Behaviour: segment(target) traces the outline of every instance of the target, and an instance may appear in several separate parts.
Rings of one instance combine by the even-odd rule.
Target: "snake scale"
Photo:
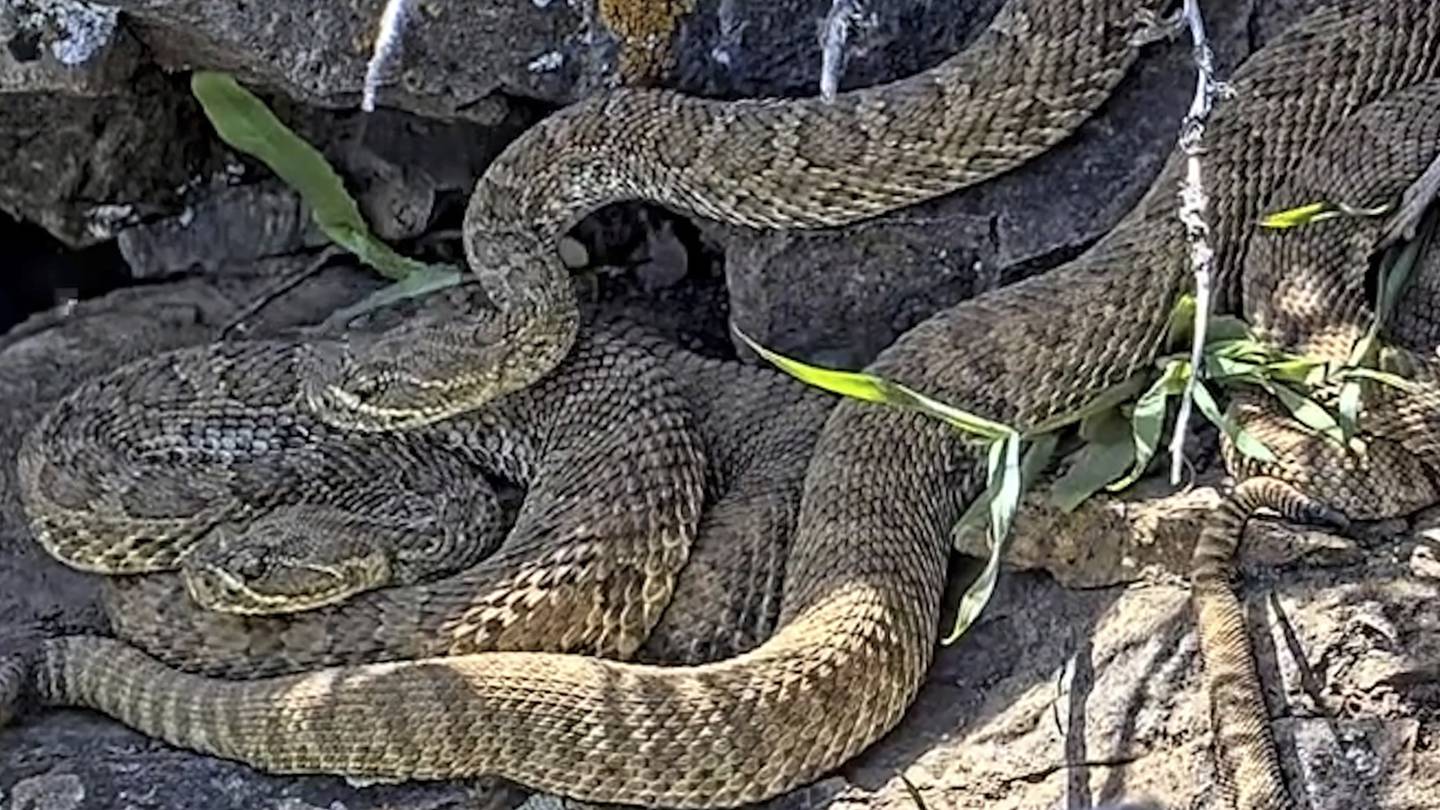
[[[173,743],[283,772],[318,771],[391,778],[444,778],[495,772],[529,785],[591,800],[685,807],[739,804],[807,783],[855,754],[896,723],[917,691],[932,654],[951,526],[985,483],[978,453],[946,427],[909,413],[844,401],[829,413],[810,457],[773,635],[736,657],[692,667],[661,667],[542,652],[487,652],[334,668],[249,682],[226,681],[175,671],[119,641],[90,637],[52,639],[0,661],[0,697],[97,708]],[[1175,216],[1183,159],[1176,156],[1135,210],[1086,254],[1054,271],[945,310],[903,335],[869,369],[971,411],[1024,428],[1064,413],[1148,366],[1162,348],[1171,304],[1189,282],[1188,244]],[[1440,67],[1440,9],[1420,0],[1333,3],[1252,56],[1234,78],[1235,99],[1218,111],[1207,132],[1206,177],[1214,226],[1219,307],[1267,324],[1259,279],[1288,278],[1291,264],[1268,260],[1252,226],[1298,171],[1318,173],[1308,192],[1346,191],[1343,161],[1306,161],[1323,148],[1363,154],[1375,145],[1362,123],[1406,92],[1433,108]],[[429,421],[473,408],[450,405],[410,409],[393,365],[385,375],[356,375],[326,391],[330,403],[392,425]],[[1424,419],[1384,415],[1434,412],[1381,398],[1366,431],[1425,459]],[[510,336],[517,312],[550,312],[514,304],[535,301],[509,264],[492,290],[505,316],[470,328],[483,339]],[[518,365],[530,368],[533,331],[489,354],[488,391],[527,389]],[[491,231],[498,241],[468,243],[480,277],[503,266],[483,259],[536,253],[533,231]],[[498,194],[505,181],[518,182],[513,155],[471,209],[524,216],[526,193]],[[1239,773],[1235,790],[1241,806],[1285,806],[1260,774]],[[1440,146],[1426,126],[1403,127],[1412,106],[1392,105],[1393,132],[1432,157]],[[873,194],[816,181],[818,199],[793,203],[823,209],[826,195],[898,201],[893,186]],[[564,130],[584,113],[571,111],[531,143],[565,143]],[[1105,3],[1052,3],[1050,20]],[[1296,315],[1307,336],[1338,314]],[[761,121],[808,108],[757,104]],[[1319,257],[1304,231],[1291,239],[1301,259]],[[681,183],[690,209],[720,217]],[[332,628],[374,624],[335,613]],[[1299,470],[1295,487],[1317,483],[1323,500],[1327,486]],[[1082,44],[1099,34],[1068,19]],[[626,124],[624,94],[607,111]],[[663,108],[671,116],[691,109],[677,100]],[[843,173],[855,176],[861,157],[850,156]],[[574,161],[596,155],[579,140]],[[997,29],[1012,30],[1017,2]]]

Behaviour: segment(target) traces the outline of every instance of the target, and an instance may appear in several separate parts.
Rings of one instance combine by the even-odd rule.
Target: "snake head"
[[[323,508],[283,507],[252,522],[243,532],[224,525],[215,527],[181,561],[181,572],[191,599],[204,608],[224,613],[255,615],[293,613],[339,603],[359,593],[392,583],[391,550],[346,531],[345,520],[324,520]]]
[[[509,328],[510,321],[492,314],[446,322],[406,324],[370,338],[352,338],[347,344],[314,348],[307,361],[302,392],[307,405],[322,421],[342,429],[379,432],[419,428],[484,406],[496,399],[530,384],[554,367],[573,344],[574,325],[529,322],[518,328]],[[538,342],[526,337],[539,329],[549,338]],[[551,347],[557,333],[568,338]]]

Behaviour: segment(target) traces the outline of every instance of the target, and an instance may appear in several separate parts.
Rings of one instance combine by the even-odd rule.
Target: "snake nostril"
[[[358,398],[363,400],[372,397],[378,390],[378,383],[373,377],[363,376],[356,379],[350,387],[349,392]]]

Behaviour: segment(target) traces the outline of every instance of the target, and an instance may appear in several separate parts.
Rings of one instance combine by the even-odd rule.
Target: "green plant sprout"
[[[265,104],[226,73],[200,70],[191,75],[191,90],[220,138],[234,149],[260,160],[303,199],[316,225],[332,242],[347,250],[394,283],[335,315],[341,322],[401,299],[421,296],[461,283],[462,271],[446,264],[428,264],[400,255],[374,235],[337,172],[318,150],[283,124]]]
[[[1157,377],[1147,386],[1143,374],[1105,390],[1075,412],[1052,417],[1027,432],[945,404],[894,381],[861,372],[838,371],[809,365],[765,348],[737,329],[735,333],[764,359],[803,382],[843,396],[920,412],[942,421],[987,445],[987,488],[958,521],[957,530],[978,528],[981,521],[987,521],[990,553],[983,570],[962,597],[954,624],[942,643],[952,644],[971,626],[993,592],[1006,540],[1024,492],[1052,460],[1063,428],[1077,424],[1081,446],[1066,457],[1068,469],[1049,487],[1048,500],[1067,513],[1101,490],[1123,491],[1148,471],[1161,440],[1170,402],[1181,395],[1194,372],[1187,355],[1170,353],[1156,360]],[[1338,368],[1322,360],[1283,352],[1258,340],[1242,320],[1228,315],[1209,319],[1202,366],[1194,390],[1195,405],[1226,437],[1240,454],[1265,462],[1276,459],[1271,449],[1225,414],[1210,387],[1257,386],[1277,399],[1303,427],[1348,447],[1355,437],[1364,385],[1372,382],[1410,390],[1414,383],[1375,367],[1382,352],[1378,336],[1435,225],[1435,216],[1428,217],[1420,237],[1394,250],[1383,264],[1375,320],[1346,363]],[[1293,228],[1341,216],[1382,216],[1391,206],[1359,209],[1339,204],[1315,203],[1264,217],[1262,227]],[[1193,296],[1181,295],[1170,313],[1167,346],[1187,346],[1195,305]],[[1313,397],[1318,389],[1338,382],[1337,413],[1332,413]]]

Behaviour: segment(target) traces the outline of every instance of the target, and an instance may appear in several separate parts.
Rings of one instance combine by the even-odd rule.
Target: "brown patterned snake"
[[[1350,519],[1370,520],[1406,515],[1440,501],[1440,363],[1440,329],[1433,315],[1440,306],[1440,248],[1425,248],[1404,297],[1382,335],[1386,340],[1385,365],[1423,383],[1411,392],[1383,386],[1369,393],[1357,444],[1349,450],[1300,426],[1276,403],[1250,390],[1232,398],[1231,414],[1278,455],[1276,462],[1259,462],[1226,448],[1229,465],[1243,480],[1202,533],[1195,550],[1192,584],[1222,775],[1232,777],[1220,785],[1240,809],[1290,807],[1240,603],[1230,589],[1230,564],[1246,521],[1258,508],[1269,507],[1292,519],[1344,527]],[[1264,232],[1256,238],[1244,272],[1245,308],[1258,336],[1285,348],[1342,366],[1372,323],[1386,218],[1349,216],[1310,225],[1298,230]],[[1273,198],[1280,209],[1326,200],[1366,210],[1393,207],[1440,154],[1440,81],[1431,80],[1367,106],[1291,174]],[[1325,393],[1335,407],[1333,387]]]
[[[294,672],[322,666],[505,649],[593,649],[616,658],[636,655],[635,644],[595,643],[572,631],[578,618],[557,611],[576,602],[603,621],[623,617],[634,604],[628,592],[611,598],[605,585],[593,601],[554,592],[572,576],[604,580],[604,571],[587,571],[587,548],[577,537],[613,559],[610,577],[623,587],[627,544],[655,543],[659,552],[695,537],[675,592],[648,595],[665,608],[638,657],[675,664],[718,658],[754,646],[772,630],[778,613],[779,580],[798,508],[800,481],[830,400],[774,372],[698,357],[628,326],[614,324],[594,339],[586,338],[556,378],[533,391],[509,397],[428,437],[439,446],[469,444],[487,468],[501,462],[533,487],[502,553],[469,571],[419,587],[386,589],[354,599],[343,606],[284,616],[229,616],[198,609],[177,595],[174,577],[125,577],[106,580],[106,607],[118,635],[182,670],[240,678]],[[616,444],[640,444],[636,459],[664,461],[664,446],[684,447],[680,440],[697,439],[704,456],[705,511],[694,531],[689,521],[662,520],[648,530],[641,521],[663,503],[644,491],[631,496],[602,486],[584,492],[586,481],[603,481],[630,458],[616,454]],[[651,423],[666,417],[692,425],[667,440]],[[162,356],[150,363],[175,363],[225,349],[203,348]],[[625,357],[632,361],[607,363],[604,380],[597,380],[589,357]],[[288,534],[304,531],[308,520],[301,503],[295,526],[276,521]],[[301,562],[318,551],[333,558],[342,547],[288,552]],[[694,489],[687,486],[668,497],[683,508]],[[643,368],[653,366],[638,384],[619,372]],[[253,529],[236,540],[273,546]],[[493,602],[504,597],[521,606],[500,611]],[[109,376],[122,381],[134,378],[133,366]],[[683,394],[685,414],[676,410],[674,393]],[[87,399],[85,388],[66,399]],[[646,393],[660,383],[663,397]]]
[[[353,374],[323,381],[314,394],[327,418],[345,426],[371,430],[428,422],[464,411],[543,377],[569,350],[579,322],[569,271],[559,259],[557,240],[587,214],[611,202],[640,199],[736,225],[758,228],[823,228],[852,223],[989,179],[1032,158],[1067,137],[1105,100],[1137,56],[1146,23],[1173,0],[1009,0],[971,47],[923,73],[895,82],[842,94],[828,103],[818,99],[713,101],[660,90],[623,89],[582,101],[543,120],[506,148],[478,181],[465,215],[464,238],[469,264],[500,313],[483,321],[400,328],[400,364],[392,356],[358,357]]]
[[[341,601],[358,592],[391,582],[409,583],[455,571],[487,555],[502,537],[496,496],[472,464],[442,443],[377,434],[353,436],[328,427],[295,402],[309,347],[276,342],[186,349],[133,363],[124,371],[81,384],[30,432],[19,454],[19,472],[37,540],[53,556],[81,570],[123,574],[182,568],[191,594],[206,607],[244,613],[289,612]]]
[[[830,414],[811,458],[797,528],[786,561],[778,627],[762,644],[736,657],[696,667],[657,667],[541,652],[496,652],[337,668],[250,682],[229,682],[176,672],[119,641],[89,637],[53,639],[0,661],[0,701],[34,693],[43,703],[91,706],[173,743],[283,772],[314,771],[401,778],[444,778],[495,772],[529,785],[591,800],[690,807],[739,804],[806,783],[854,755],[897,722],[919,687],[932,655],[951,526],[984,484],[975,451],[945,427],[917,416],[846,401]],[[1024,428],[1065,413],[1150,365],[1161,348],[1171,305],[1190,280],[1186,238],[1175,217],[1180,160],[1172,160],[1141,204],[1107,238],[1063,268],[944,311],[902,336],[870,369],[972,411]],[[1218,112],[1207,133],[1206,182],[1210,191],[1221,309],[1245,313],[1255,220],[1281,203],[1276,194],[1322,145],[1362,152],[1375,144],[1338,127],[1367,105],[1440,76],[1440,9],[1426,0],[1337,3],[1253,56],[1234,78],[1235,98]],[[374,616],[335,615],[336,627],[373,628]],[[1416,135],[1416,146],[1434,153],[1437,145]],[[1325,164],[1336,184],[1344,164]],[[1384,419],[1366,423],[1372,432],[1386,428]]]

